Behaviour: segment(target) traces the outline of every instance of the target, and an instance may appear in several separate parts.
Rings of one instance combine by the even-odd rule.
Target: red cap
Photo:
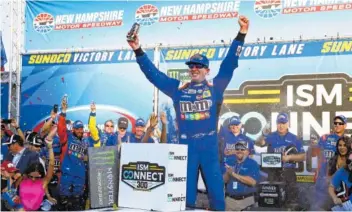
[[[14,172],[19,170],[15,167],[14,163],[13,165],[10,161],[3,161],[3,163],[1,165],[1,170],[4,170],[8,172]]]

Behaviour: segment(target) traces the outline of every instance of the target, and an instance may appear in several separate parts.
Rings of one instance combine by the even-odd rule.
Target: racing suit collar
[[[195,86],[199,86],[204,85],[208,83],[206,79],[201,82],[196,82],[192,81],[191,80],[190,85]]]

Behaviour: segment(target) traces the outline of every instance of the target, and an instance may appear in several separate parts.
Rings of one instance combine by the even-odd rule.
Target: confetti
[[[62,83],[65,83],[65,80],[63,76],[61,79]]]
[[[41,101],[41,98],[39,97],[37,97],[37,100]]]
[[[32,102],[30,100],[29,104],[32,105]]]

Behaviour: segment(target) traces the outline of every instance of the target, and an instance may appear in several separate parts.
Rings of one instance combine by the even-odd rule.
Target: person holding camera
[[[13,134],[12,131],[6,126],[9,125],[16,130],[16,134],[18,134],[20,136],[23,141],[25,141],[25,137],[22,131],[18,125],[16,120],[14,119],[1,119],[1,143],[6,143],[6,142],[11,135]],[[8,153],[8,149],[6,145],[3,145],[1,149],[2,158],[0,159],[2,160],[5,158]]]

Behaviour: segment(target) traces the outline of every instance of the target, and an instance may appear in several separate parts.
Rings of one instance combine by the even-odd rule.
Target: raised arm
[[[49,152],[49,164],[47,174],[44,179],[44,188],[47,187],[47,186],[51,179],[53,175],[54,171],[54,167],[55,161],[52,144],[53,142],[53,138],[56,134],[57,133],[57,129],[55,126],[50,132],[48,136],[47,136],[45,140],[47,147],[47,148]]]
[[[148,141],[151,136],[151,134],[154,130],[158,123],[158,117],[154,114],[153,113],[150,117],[149,122],[150,123],[143,137],[142,142],[143,143],[148,143]]]
[[[94,147],[100,147],[100,142],[99,133],[98,129],[96,125],[96,108],[95,103],[92,103],[91,106],[91,112],[89,117],[88,126],[90,133],[91,138],[93,139],[93,143]]]
[[[160,118],[162,125],[162,131],[160,141],[160,143],[167,143],[167,121],[166,114],[167,113],[163,112],[160,114]]]
[[[137,34],[135,34],[135,40],[131,41],[128,41],[128,43],[134,51],[136,55],[137,63],[139,64],[140,68],[150,82],[159,89],[165,94],[170,97],[172,97],[175,92],[177,91],[180,81],[177,80],[169,77],[164,73],[157,69],[150,59],[149,59],[147,55],[142,49],[140,46],[139,42],[139,38]]]
[[[64,99],[61,104],[62,109],[61,114],[60,114],[58,123],[57,132],[60,140],[60,144],[63,145],[65,145],[67,141],[67,134],[66,117],[67,104]]]
[[[244,42],[245,37],[247,33],[249,25],[249,21],[246,17],[242,16],[240,16],[238,22],[240,26],[240,30],[237,36],[233,42],[232,43],[226,56],[222,62],[218,73],[213,80],[214,85],[217,87],[219,93],[223,93],[228,85],[233,75],[234,70],[238,67],[238,61]]]
[[[41,129],[40,134],[43,137],[49,133],[52,125],[53,125],[53,121],[54,121],[57,114],[52,110],[51,113],[50,117],[44,124]]]

